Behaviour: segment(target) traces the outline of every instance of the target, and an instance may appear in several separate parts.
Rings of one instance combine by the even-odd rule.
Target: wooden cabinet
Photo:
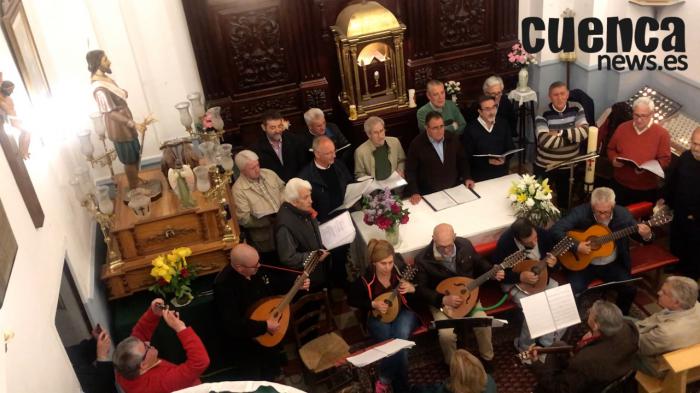
[[[140,172],[140,177],[149,180],[153,179],[161,182],[163,192],[161,197],[151,202],[151,213],[148,218],[138,219],[131,209],[122,201],[127,185],[126,178],[122,175],[117,176],[117,195],[115,199],[115,215],[111,233],[114,240],[114,245],[121,253],[123,265],[112,269],[107,265],[103,267],[102,278],[106,285],[110,299],[127,296],[135,292],[146,289],[156,281],[150,276],[151,260],[178,247],[191,247],[192,255],[187,261],[197,267],[199,276],[219,272],[228,262],[228,252],[233,244],[222,242],[223,232],[219,218],[218,205],[210,202],[199,192],[193,192],[197,207],[189,209],[180,208],[177,196],[173,193],[159,168]]]

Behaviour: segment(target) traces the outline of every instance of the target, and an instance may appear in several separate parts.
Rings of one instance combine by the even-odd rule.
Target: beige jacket
[[[369,139],[356,149],[354,156],[355,160],[355,179],[359,178],[363,176],[375,177],[375,161],[373,155],[374,150],[376,149]],[[392,171],[399,171],[404,172],[406,156],[404,151],[398,139],[394,137],[387,136],[385,140],[389,150],[389,159]]]
[[[691,346],[700,342],[700,304],[696,302],[695,306],[688,310],[669,312],[658,312],[643,320],[635,322],[640,333],[639,354],[645,356],[655,356],[679,349]]]
[[[244,176],[240,176],[233,185],[232,192],[236,208],[236,215],[239,225],[248,231],[250,242],[261,252],[275,251],[274,232],[274,219],[282,202],[282,193],[286,184],[272,170],[261,168],[261,188],[255,187],[251,181]]]

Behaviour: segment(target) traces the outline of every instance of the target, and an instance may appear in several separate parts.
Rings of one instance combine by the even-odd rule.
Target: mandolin
[[[606,257],[612,254],[615,249],[615,241],[638,232],[637,224],[614,232],[604,225],[594,224],[585,231],[569,231],[566,235],[579,242],[590,241],[591,250],[590,254],[580,254],[575,250],[570,250],[560,256],[561,263],[568,269],[574,271],[579,271],[585,269],[594,258],[602,257]],[[641,222],[651,227],[662,225],[672,221],[672,215],[667,212],[661,211],[653,216],[650,220]]]
[[[266,321],[271,318],[277,319],[280,325],[278,330],[273,334],[268,332],[255,338],[260,344],[266,347],[272,347],[280,343],[284,337],[289,326],[290,314],[290,303],[303,284],[319,263],[322,253],[319,249],[310,253],[305,260],[303,273],[298,276],[289,292],[284,296],[274,296],[265,298],[260,300],[251,306],[249,313],[249,319],[259,321]]]
[[[521,273],[525,271],[531,271],[538,276],[537,282],[533,284],[519,282],[516,287],[527,294],[533,294],[541,292],[547,287],[548,279],[548,271],[546,262],[543,260],[525,260],[514,267],[513,271],[517,273]],[[550,252],[554,257],[558,257],[567,251],[574,243],[573,239],[567,236],[566,236],[556,244]]]
[[[479,286],[495,275],[499,271],[504,269],[513,267],[525,259],[527,250],[520,250],[510,255],[504,259],[502,263],[493,265],[491,269],[477,278],[473,279],[466,277],[453,277],[445,279],[438,284],[436,291],[444,295],[457,295],[463,297],[463,302],[460,307],[454,308],[443,305],[442,312],[450,318],[463,318],[472,310],[478,299],[478,294]]]
[[[538,355],[541,354],[554,353],[569,352],[574,350],[574,346],[567,345],[558,346],[544,347],[537,348]],[[516,355],[520,360],[533,360],[533,352],[534,348],[526,351],[521,352]]]
[[[390,323],[394,321],[398,314],[400,309],[400,304],[401,302],[396,299],[399,294],[398,292],[398,288],[402,281],[410,282],[413,278],[417,270],[414,266],[407,265],[405,270],[401,277],[400,281],[392,291],[381,294],[372,301],[383,302],[389,305],[385,314],[383,314],[378,310],[372,310],[373,316],[379,319],[384,323]]]

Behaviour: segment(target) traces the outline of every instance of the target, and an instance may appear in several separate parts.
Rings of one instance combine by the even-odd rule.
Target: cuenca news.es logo
[[[530,39],[536,31],[547,31],[546,42],[553,53],[575,51],[574,41],[578,38],[578,48],[585,53],[598,53],[605,49],[598,57],[598,70],[654,70],[683,71],[688,68],[687,55],[681,53],[685,53],[685,26],[683,20],[677,17],[666,17],[659,21],[650,17],[640,17],[635,23],[629,18],[608,17],[605,21],[595,18],[585,18],[580,20],[575,34],[573,17],[563,17],[563,34],[559,34],[560,18],[549,18],[546,27],[543,19],[536,17],[529,17],[522,20],[523,48],[530,53],[540,52],[545,46],[545,38]],[[665,56],[660,60],[652,53],[660,47]],[[633,44],[641,54],[630,55]],[[659,32],[658,37],[647,35],[651,32]]]

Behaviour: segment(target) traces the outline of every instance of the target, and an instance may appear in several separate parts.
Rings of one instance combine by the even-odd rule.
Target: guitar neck
[[[615,241],[620,239],[631,235],[637,232],[637,224],[611,233],[610,234],[598,237],[598,241],[601,243],[606,243],[611,241]]]
[[[303,285],[305,279],[309,277],[311,273],[316,267],[319,262],[320,255],[318,251],[314,251],[309,255],[309,259],[302,274],[298,276],[294,283],[292,287],[287,293],[282,300],[275,309],[277,311],[281,311],[285,309],[291,302],[299,290]]]
[[[505,258],[501,264],[496,264],[488,271],[477,278],[473,280],[467,285],[466,289],[470,291],[481,285],[495,275],[499,271],[511,267],[520,261],[524,260],[526,254],[524,250],[520,250]]]
[[[574,349],[574,346],[566,345],[565,346],[547,347],[537,349],[537,352],[540,354],[553,353],[566,352],[570,351]]]

